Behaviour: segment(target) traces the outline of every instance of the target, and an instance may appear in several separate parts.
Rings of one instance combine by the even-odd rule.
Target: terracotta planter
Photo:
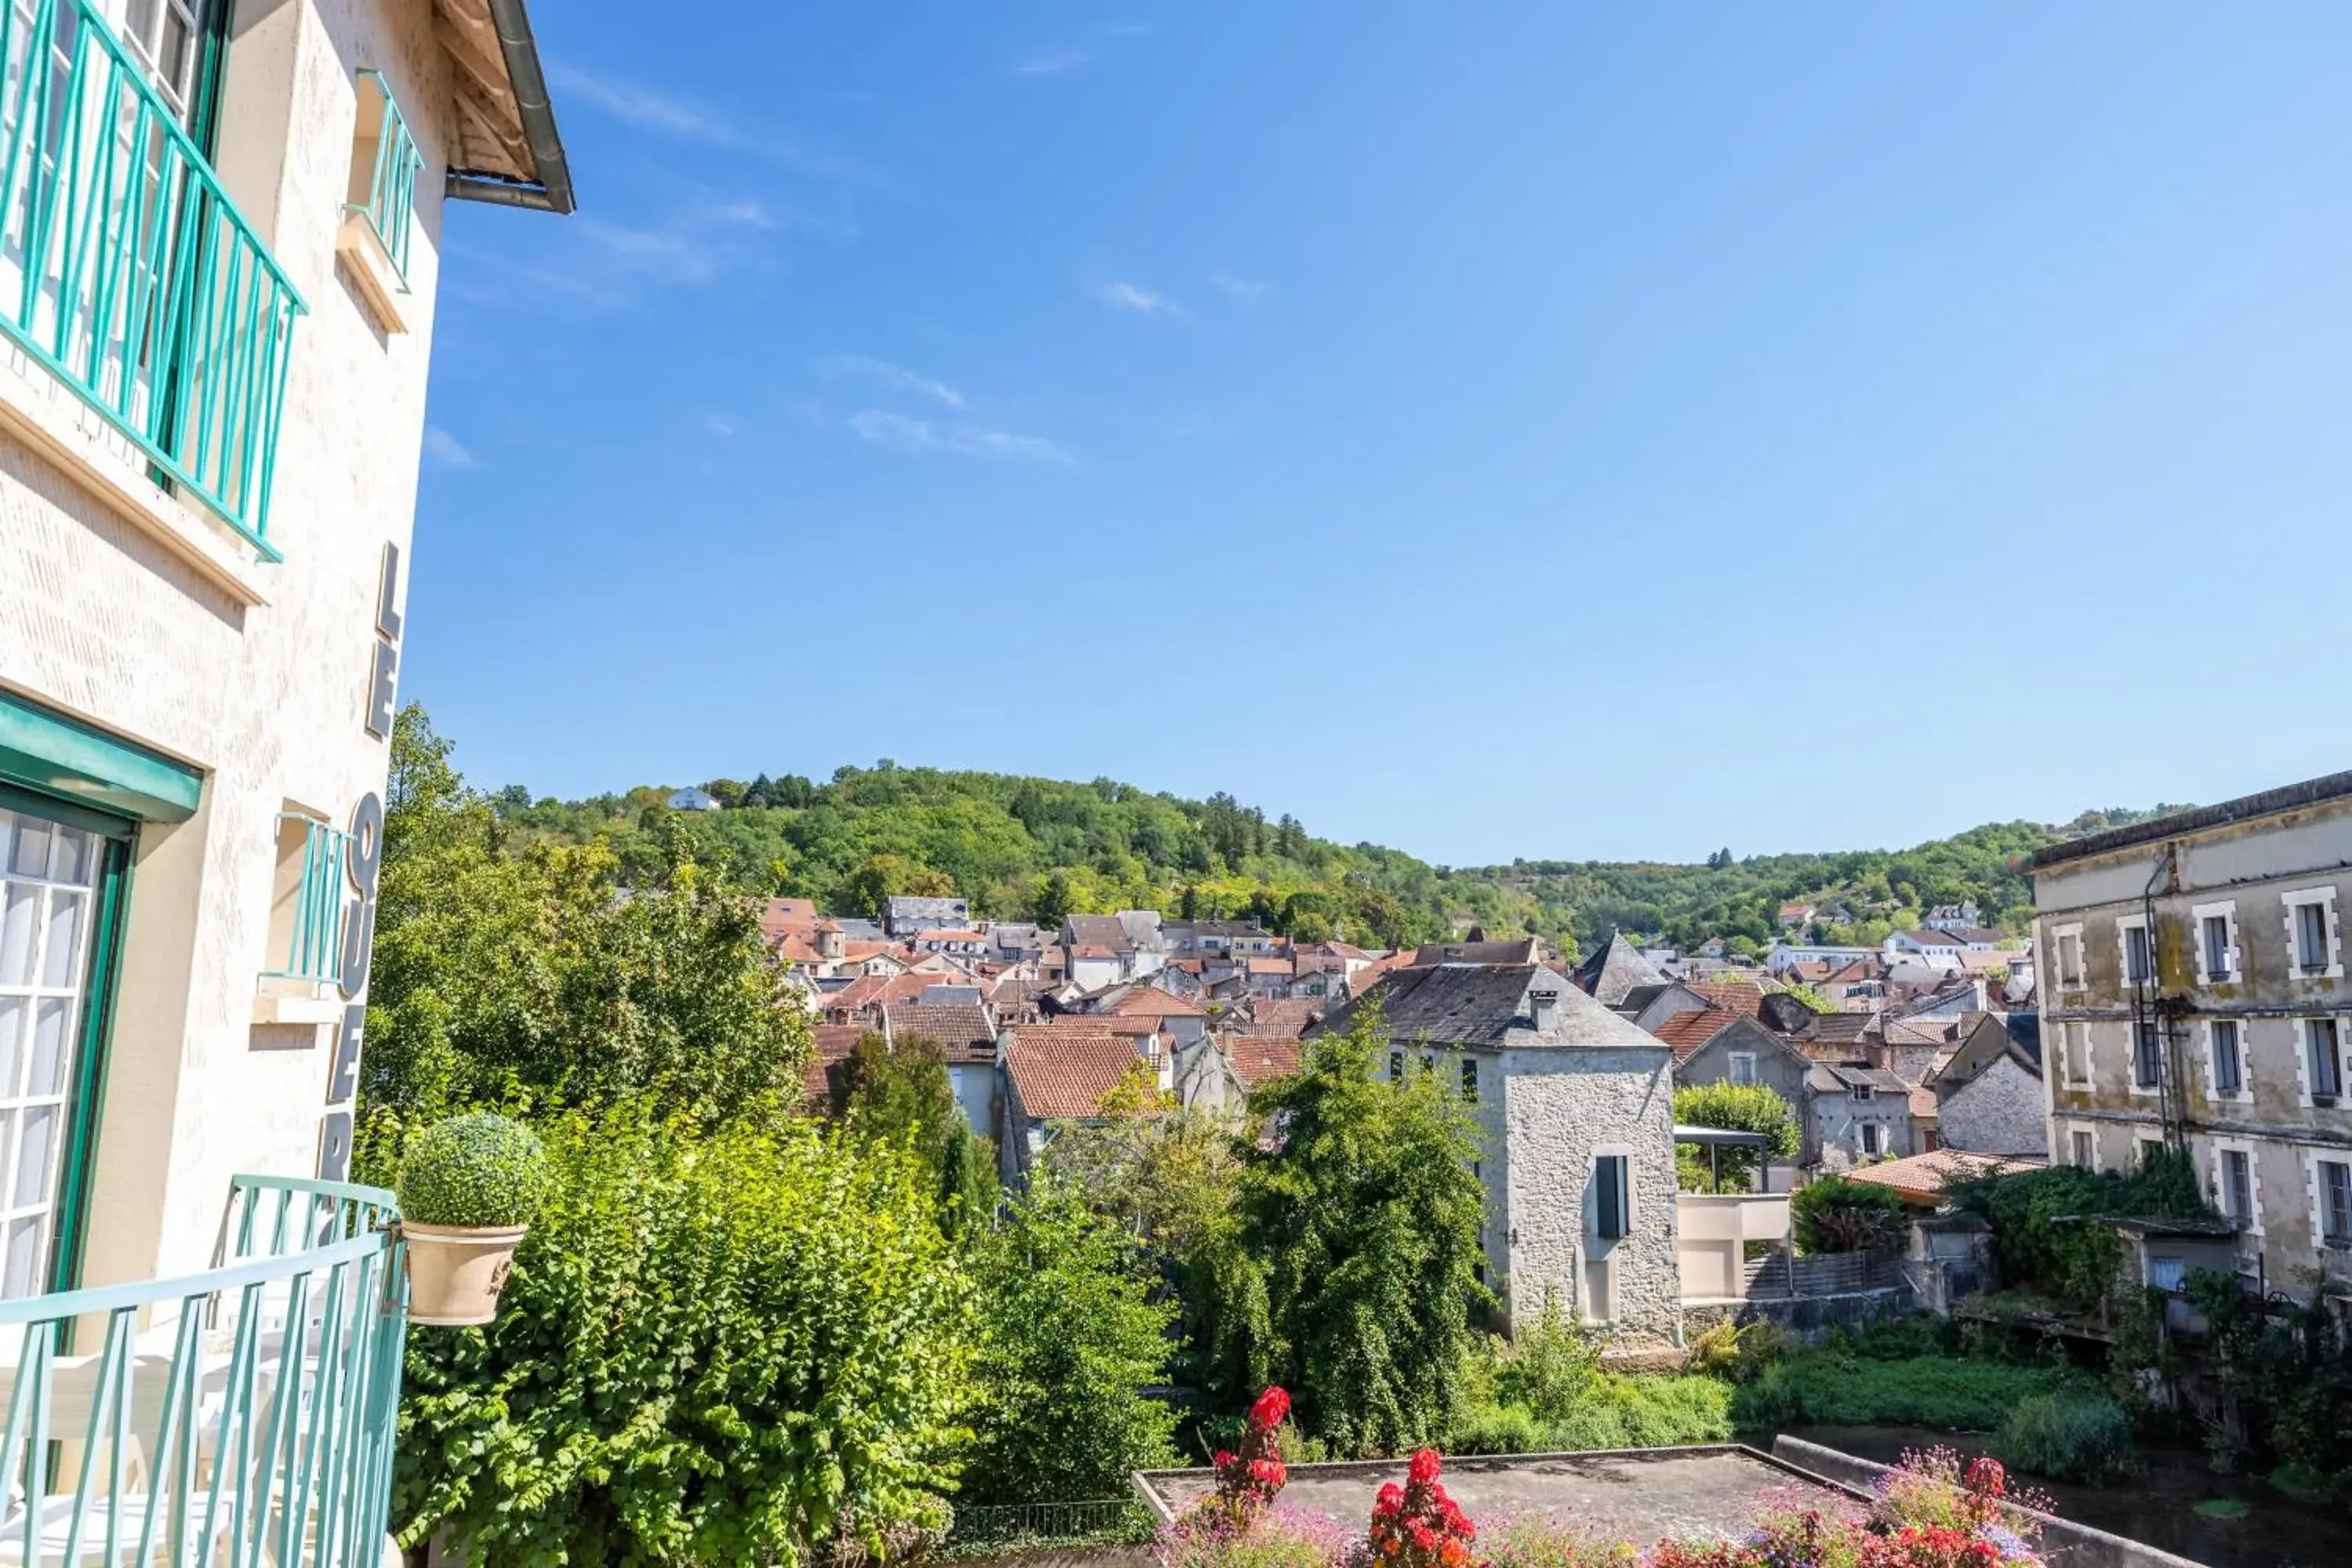
[[[510,1269],[512,1256],[529,1227],[474,1228],[438,1226],[404,1220],[400,1229],[408,1245],[411,1323],[437,1326],[484,1325],[495,1321],[499,1296]]]

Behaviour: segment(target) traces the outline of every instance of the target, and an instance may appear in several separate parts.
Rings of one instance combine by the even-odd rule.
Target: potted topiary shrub
[[[530,1130],[503,1116],[481,1111],[437,1122],[416,1136],[402,1161],[396,1185],[403,1237],[407,1243],[412,1322],[450,1326],[490,1323],[514,1254],[540,1205],[547,1182],[546,1156],[539,1140]]]

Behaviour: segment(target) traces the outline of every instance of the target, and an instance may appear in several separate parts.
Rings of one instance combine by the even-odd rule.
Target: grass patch
[[[1736,1390],[1730,1415],[1744,1428],[1772,1429],[1793,1425],[1906,1425],[1952,1431],[1994,1431],[2015,1406],[2032,1397],[2061,1393],[2073,1379],[2062,1370],[1990,1361],[1928,1356],[1885,1361],[1842,1349],[1804,1352],[1766,1367],[1755,1380]]]
[[[1705,1375],[1644,1376],[1602,1373],[1589,1379],[1552,1418],[1545,1419],[1523,1404],[1475,1405],[1454,1424],[1444,1445],[1445,1452],[1465,1454],[1556,1452],[1670,1446],[1727,1441],[1733,1434],[1732,1389],[1719,1379]]]
[[[2209,1499],[2193,1505],[2193,1511],[2203,1517],[2219,1520],[2232,1521],[2246,1517],[2252,1510],[2245,1503],[2232,1499]]]
[[[2033,1395],[2020,1401],[2000,1423],[1995,1444],[2004,1459],[2015,1468],[2052,1479],[2098,1482],[2128,1469],[2134,1458],[2132,1421],[2122,1405],[2105,1393],[2083,1387]]]

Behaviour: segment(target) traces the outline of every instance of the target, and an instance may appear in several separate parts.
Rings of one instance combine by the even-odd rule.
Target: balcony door
[[[0,787],[0,1297],[20,1298],[69,1286],[79,1251],[81,1209],[96,1121],[97,1071],[130,826]]]
[[[213,132],[219,75],[225,56],[227,0],[122,0],[122,31],[153,85],[178,114],[184,126],[208,159],[215,153]]]

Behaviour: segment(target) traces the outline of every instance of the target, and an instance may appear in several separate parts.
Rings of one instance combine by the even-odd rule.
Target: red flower
[[[1966,1479],[1969,1489],[1988,1497],[1998,1498],[2003,1495],[2005,1489],[2005,1469],[1999,1460],[1989,1456],[1977,1458],[1968,1468]]]
[[[1376,1497],[1375,1512],[1384,1515],[1392,1515],[1401,1510],[1402,1503],[1402,1492],[1395,1482],[1387,1482],[1381,1487]]]
[[[1231,1451],[1220,1450],[1213,1455],[1213,1464],[1216,1469],[1224,1470],[1231,1468],[1236,1461],[1234,1455]]]
[[[1408,1479],[1411,1484],[1425,1486],[1435,1480],[1439,1474],[1442,1462],[1441,1458],[1434,1450],[1424,1447],[1417,1450],[1411,1456],[1408,1471]]]
[[[1273,1386],[1263,1391],[1249,1411],[1249,1420],[1254,1426],[1269,1428],[1280,1426],[1289,1414],[1291,1406],[1290,1397],[1283,1388]]]

